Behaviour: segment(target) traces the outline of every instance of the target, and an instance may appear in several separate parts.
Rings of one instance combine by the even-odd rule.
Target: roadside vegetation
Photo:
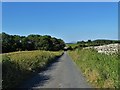
[[[118,78],[119,78],[118,70],[120,70],[120,67],[118,68],[119,59],[118,54],[108,55],[107,55],[103,53],[98,53],[96,50],[92,49],[75,49],[77,50],[69,51],[68,50],[69,54],[76,64],[82,71],[85,77],[87,78],[88,82],[89,82],[94,86],[92,87],[101,88],[118,88],[120,86],[120,82]]]
[[[14,52],[10,53],[2,54],[2,65],[3,69],[2,76],[3,80],[2,85],[3,89],[12,88],[17,86],[18,85],[24,80],[34,73],[38,71],[40,71],[47,67],[50,63],[54,62],[56,58],[62,55],[62,51],[57,52],[49,51],[42,51],[36,50],[38,51],[30,51]]]
[[[74,50],[78,48],[81,48],[79,49],[92,46],[99,46],[111,44],[115,44],[118,43],[116,44],[120,43],[120,40],[109,40],[101,39],[97,39],[99,40],[95,40],[91,41],[93,40],[83,41],[77,41],[77,43],[67,43],[66,46],[71,49],[68,50]]]
[[[2,63],[2,54],[0,54],[0,63]]]
[[[67,43],[66,46],[71,49],[75,49],[78,45],[77,43]]]
[[[32,34],[27,36],[11,35],[7,34],[3,32],[1,33],[0,34],[0,42],[2,46],[2,51],[0,51],[0,58],[2,58],[0,61],[1,63],[2,61],[2,80],[3,78],[2,85],[3,89],[12,88],[12,87],[16,87],[25,80],[29,77],[34,73],[37,73],[37,71],[40,71],[44,69],[51,63],[55,61],[56,59],[57,58],[62,55],[63,51],[62,50],[64,49],[65,45],[64,41],[62,39],[58,39],[54,37],[52,37],[48,35],[44,35],[44,36],[36,34]]]
[[[95,40],[91,41],[93,40],[83,41],[79,41],[77,42],[78,46],[79,47],[83,47],[96,46],[106,45],[111,44],[120,43],[120,40],[109,40],[101,39],[97,39],[99,40]]]
[[[117,88],[118,86],[118,69],[117,71],[118,63],[118,58],[116,54],[110,56],[108,55],[98,53],[94,50],[90,49],[85,49],[87,50],[82,49],[82,48],[90,46],[97,46],[105,44],[114,43],[119,43],[119,41],[109,40],[97,40],[93,41],[89,40],[85,42],[86,41],[80,41],[74,44],[65,44],[63,40],[62,39],[58,39],[54,37],[52,37],[48,35],[40,36],[42,35],[36,35],[32,34],[27,36],[11,35],[7,34],[3,32],[4,33],[0,33],[0,42],[2,46],[2,51],[0,51],[0,58],[2,58],[0,61],[1,63],[2,61],[2,78],[3,80],[2,85],[3,89],[11,88],[13,87],[17,87],[21,83],[32,75],[32,74],[42,70],[46,68],[50,63],[54,62],[56,58],[62,55],[63,51],[65,46],[67,47],[67,50],[74,50],[69,52],[70,55],[76,63],[82,70],[84,74],[88,79],[88,81],[92,83],[94,86],[99,87],[108,87]]]

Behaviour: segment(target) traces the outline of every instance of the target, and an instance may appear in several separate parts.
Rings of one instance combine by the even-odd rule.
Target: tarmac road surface
[[[75,64],[71,59],[69,55],[68,56],[67,52],[63,52],[65,53],[57,60],[58,61],[54,63],[44,71],[43,71],[39,73],[29,80],[24,82],[24,84],[20,87],[23,88],[28,88],[30,90],[30,89],[45,88],[91,88],[91,85],[88,84],[86,80],[83,76],[81,72]]]

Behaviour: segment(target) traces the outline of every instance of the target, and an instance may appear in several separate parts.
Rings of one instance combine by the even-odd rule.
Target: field
[[[71,47],[73,49],[79,46],[78,45],[77,43],[70,43],[72,44],[68,43],[66,45],[67,47]]]
[[[117,54],[109,55],[107,55],[103,53],[98,53],[96,50],[92,49],[81,49],[83,50],[76,49],[78,50],[70,51],[69,50],[69,54],[79,68],[81,68],[82,71],[84,75],[87,79],[87,81],[93,85],[93,87],[100,88],[117,88],[119,87],[119,83],[120,83],[118,80],[118,63],[119,59]]]
[[[2,72],[3,76],[3,81],[2,86],[5,90],[5,88],[10,88],[14,87],[18,85],[24,80],[29,77],[32,73],[42,70],[50,63],[54,61],[55,61],[55,59],[61,55],[62,55],[62,51],[57,52],[47,51],[23,51],[21,52],[17,52],[2,54],[2,58],[3,74]]]

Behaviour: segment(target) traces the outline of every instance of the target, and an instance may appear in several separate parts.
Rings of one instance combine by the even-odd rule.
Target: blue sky
[[[7,33],[10,34],[24,35],[26,36],[30,34],[50,35],[54,37],[60,38],[64,40],[65,42],[69,42],[81,40],[85,40],[92,39],[90,40],[99,39],[118,39],[118,3],[116,2],[110,2],[88,2],[82,3],[84,2],[75,3],[71,2],[55,3],[51,2],[47,3],[39,2],[40,3],[26,2],[17,2],[11,3],[6,2],[2,3],[2,20],[3,18],[2,25],[2,31]]]

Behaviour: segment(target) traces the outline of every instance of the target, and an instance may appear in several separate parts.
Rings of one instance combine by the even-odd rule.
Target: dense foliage
[[[63,40],[52,37],[48,35],[40,36],[42,35],[32,35],[34,34],[29,35],[26,37],[27,36],[12,35],[7,34],[3,32],[3,33],[0,34],[0,37],[3,37],[1,38],[0,39],[0,43],[3,43],[1,44],[2,46],[2,52],[4,53],[16,51],[32,50],[42,50],[55,51],[62,50],[64,48],[65,44]]]
[[[120,43],[120,40],[104,40],[101,39],[92,41],[91,40],[85,41],[78,41],[77,43],[79,47],[84,47],[93,46],[97,46],[109,44]]]
[[[76,43],[66,43],[66,46],[70,48],[69,50],[74,50],[79,48],[80,49],[84,48],[85,47],[94,46],[98,46],[111,44],[120,43],[120,40],[103,40],[105,39],[101,40],[103,39],[97,39],[99,40],[90,41],[92,40],[84,41],[79,41]]]
[[[93,86],[93,87],[104,88],[118,88],[120,85],[119,79],[118,78],[119,76],[118,71],[120,68],[118,69],[119,58],[117,54],[109,55],[97,53],[98,52],[92,49],[82,49],[80,50],[78,49],[74,51],[69,51],[70,56],[71,56],[74,61],[81,69],[84,74],[88,80]]]
[[[14,52],[10,53],[2,54],[2,65],[3,69],[2,76],[3,81],[2,84],[3,89],[16,87],[18,85],[24,80],[28,77],[34,72],[35,72],[39,71],[43,69],[50,63],[56,60],[55,59],[55,58],[61,55],[62,55],[62,51],[57,52],[49,51],[23,51],[21,52]]]

